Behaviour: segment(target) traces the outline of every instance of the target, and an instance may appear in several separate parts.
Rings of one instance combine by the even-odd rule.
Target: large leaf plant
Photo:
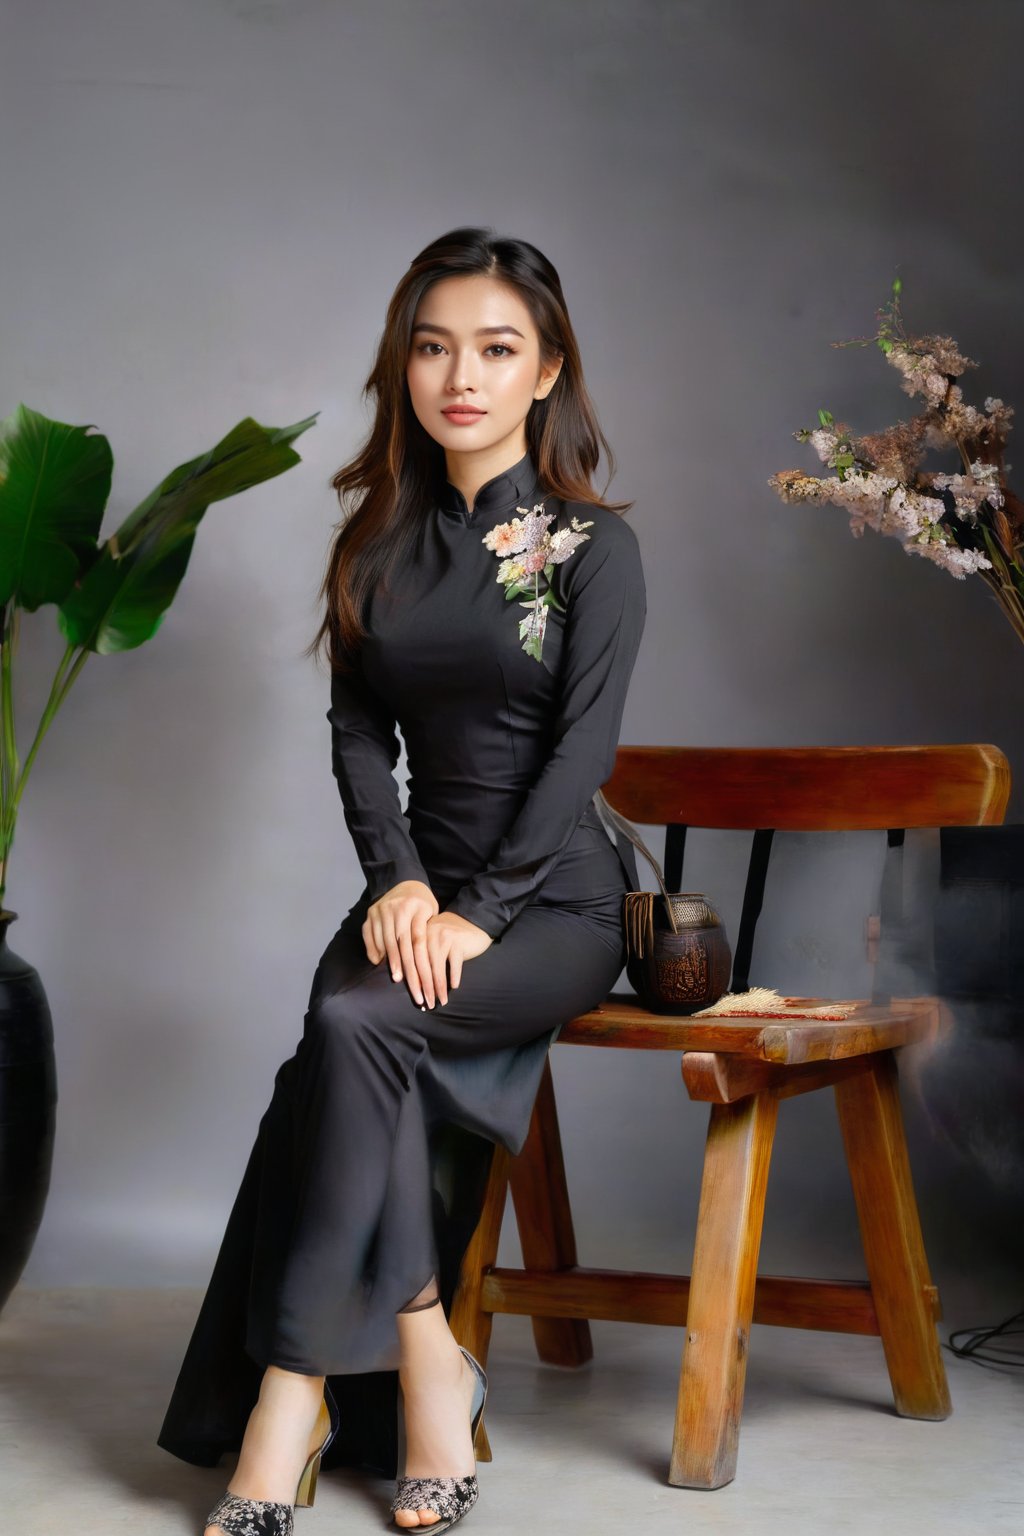
[[[209,451],[173,469],[102,545],[97,540],[112,480],[113,458],[108,438],[88,426],[74,426],[53,420],[22,405],[0,424],[0,912],[4,911],[4,894],[20,803],[34,760],[56,714],[89,656],[131,650],[153,637],[160,626],[186,571],[196,530],[208,506],[276,476],[301,461],[291,444],[315,422],[317,413],[287,428],[263,427],[250,418],[243,419]],[[32,611],[53,603],[66,645],[30,748],[21,762],[15,730],[14,675],[21,610]]]

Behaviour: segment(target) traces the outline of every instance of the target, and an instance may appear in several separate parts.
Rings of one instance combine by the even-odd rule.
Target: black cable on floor
[[[996,1325],[974,1328],[959,1329],[951,1333],[946,1347],[957,1357],[967,1359],[979,1364],[1000,1366],[1013,1369],[1024,1368],[1024,1348],[1017,1346],[1002,1347],[992,1342],[1024,1334],[1024,1309]],[[995,1347],[1000,1352],[993,1354],[983,1353],[985,1347]],[[966,1335],[968,1342],[961,1344],[955,1342]]]

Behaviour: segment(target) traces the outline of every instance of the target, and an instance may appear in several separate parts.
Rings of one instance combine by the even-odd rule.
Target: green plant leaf
[[[105,655],[137,647],[155,634],[185,572],[197,527],[208,506],[280,474],[301,460],[290,443],[313,424],[319,412],[292,426],[281,428],[264,427],[247,417],[208,452],[174,469],[121,525],[61,606],[58,622],[68,642]]]
[[[111,485],[113,458],[108,438],[83,426],[74,426],[51,419],[21,404],[0,425],[0,605],[13,602],[30,612],[45,604],[63,601],[80,572],[95,560],[98,534]]]

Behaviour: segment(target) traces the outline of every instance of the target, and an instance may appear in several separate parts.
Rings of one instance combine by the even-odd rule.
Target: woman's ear
[[[534,399],[540,399],[546,398],[556,381],[561,370],[563,359],[561,355],[557,355],[548,363],[542,363],[537,386],[534,393]]]

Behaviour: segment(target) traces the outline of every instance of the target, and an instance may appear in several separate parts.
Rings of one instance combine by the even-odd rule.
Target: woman
[[[393,1507],[393,1527],[447,1529],[477,1498],[472,1436],[482,1409],[484,1372],[451,1336],[446,1315],[458,1264],[478,1212],[487,1168],[479,1149],[521,1150],[548,1047],[566,1022],[602,1001],[625,965],[622,895],[638,884],[632,850],[606,833],[592,796],[612,772],[623,706],[647,611],[637,536],[590,484],[604,442],[585,385],[557,271],[532,244],[460,227],[421,251],[395,290],[367,391],[377,406],[366,448],[333,479],[340,500],[361,493],[337,532],[321,590],[327,612],[309,653],[327,639],[331,668],[332,765],[366,886],[320,958],[297,1052],[280,1068],[162,1429],[159,1444],[190,1461],[213,1463],[245,1433],[227,1493],[210,1514],[204,1536],[291,1532],[293,1502],[311,1503],[320,1456],[346,1436],[353,1459],[382,1467],[393,1449],[381,1420],[400,1385],[406,1451]],[[410,769],[408,810],[398,800],[399,725]],[[447,1157],[448,1200],[435,1187]]]

